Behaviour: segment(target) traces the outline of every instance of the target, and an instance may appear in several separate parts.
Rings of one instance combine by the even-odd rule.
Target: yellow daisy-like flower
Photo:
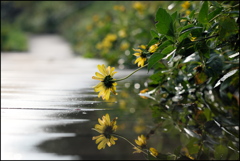
[[[142,149],[146,148],[146,137],[143,135],[139,136],[138,135],[138,140],[135,140],[135,141],[138,146],[139,147],[134,147],[134,149],[137,150],[132,153],[141,153],[142,151]]]
[[[144,54],[144,52],[140,49],[135,49],[133,48],[134,51],[139,52],[132,55],[136,55],[134,56],[138,57],[135,61],[134,63],[136,63],[134,64],[138,63],[138,67],[141,66],[141,67],[144,66],[144,63],[147,59],[146,54]]]
[[[115,131],[116,132],[117,127],[116,122],[117,117],[111,121],[110,122],[110,118],[109,114],[104,115],[101,120],[99,117],[98,120],[99,124],[97,124],[96,123],[95,128],[92,129],[100,133],[101,135],[92,137],[92,140],[96,140],[96,144],[98,144],[98,147],[96,147],[100,150],[101,149],[105,149],[106,145],[106,144],[110,147],[111,145],[115,145],[115,140],[117,140],[119,139],[115,137],[112,135]]]
[[[150,53],[154,53],[158,48],[159,44],[158,42],[157,44],[151,45],[148,50]]]
[[[156,149],[151,147],[150,149],[149,147],[149,151],[152,156],[157,157],[159,153],[158,152]]]
[[[97,84],[97,85],[93,87],[95,92],[99,92],[98,97],[102,97],[103,100],[109,100],[110,94],[110,92],[113,92],[113,94],[117,95],[116,91],[116,87],[117,83],[114,81],[113,76],[113,75],[118,72],[114,72],[115,68],[113,66],[112,68],[109,66],[106,68],[104,64],[97,66],[99,70],[102,73],[96,72],[95,75],[97,76],[93,76],[92,79],[100,80],[101,82]]]
[[[181,7],[187,10],[190,6],[191,5],[189,1],[185,1],[182,5],[181,3]]]

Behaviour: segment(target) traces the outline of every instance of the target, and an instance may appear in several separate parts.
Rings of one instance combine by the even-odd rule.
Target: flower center
[[[146,58],[148,53],[146,52],[142,52],[140,57],[142,58]]]
[[[114,85],[111,85],[114,83],[113,78],[109,75],[107,76],[106,76],[102,82],[104,83],[105,87],[110,88]]]
[[[105,130],[104,129],[104,133],[103,133],[106,138],[110,139],[111,137],[111,135],[113,132],[112,126],[107,126]]]

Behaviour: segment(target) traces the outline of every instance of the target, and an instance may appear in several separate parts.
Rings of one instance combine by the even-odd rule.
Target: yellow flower
[[[146,49],[148,47],[145,45],[140,45],[139,48]]]
[[[185,1],[182,5],[181,3],[181,7],[187,10],[190,6],[191,5],[189,1]]]
[[[140,49],[135,49],[133,48],[134,51],[139,52],[132,55],[136,55],[134,56],[138,57],[135,61],[134,63],[136,63],[134,64],[138,63],[138,67],[141,66],[141,67],[144,66],[144,62],[147,60],[146,55],[147,54],[143,54],[145,53]],[[142,45],[141,44],[140,48],[145,49],[144,47],[146,46]]]
[[[120,46],[120,49],[124,51],[124,50],[128,49],[130,45],[129,44],[128,42],[122,42]]]
[[[92,137],[92,140],[96,140],[96,144],[100,143],[99,144],[97,148],[100,150],[100,149],[104,149],[106,147],[106,143],[110,148],[111,145],[115,145],[115,140],[118,140],[118,138],[114,137],[112,134],[116,131],[117,127],[116,122],[117,117],[111,121],[110,122],[110,118],[109,114],[104,115],[101,120],[99,117],[98,120],[99,124],[97,124],[96,123],[95,128],[92,129],[100,133],[101,135]]]
[[[158,49],[159,43],[156,43],[156,44],[149,46],[151,47],[147,50],[151,53],[153,53]]]
[[[151,147],[150,149],[149,147],[150,154],[155,157],[157,157],[159,153],[158,152],[156,149]]]
[[[117,35],[115,34],[107,34],[105,38],[104,37],[105,41],[115,41],[117,39]]]
[[[191,37],[190,40],[192,41],[194,41],[198,38],[196,37]]]
[[[137,2],[133,3],[132,7],[137,10],[141,15],[145,9],[146,6],[142,3],[140,2]]]
[[[190,10],[186,10],[185,13],[186,15],[190,15],[191,11]]]
[[[122,5],[115,5],[114,8],[114,10],[117,10],[123,12],[125,11],[125,7]]]
[[[127,36],[126,31],[123,29],[119,30],[118,33],[119,37],[123,38]]]
[[[113,75],[118,72],[114,72],[115,68],[113,66],[112,68],[109,66],[106,68],[104,64],[97,66],[99,70],[101,73],[96,72],[95,75],[97,76],[92,76],[92,79],[98,80],[102,81],[101,82],[97,84],[97,85],[93,87],[95,92],[99,92],[98,97],[102,97],[103,100],[109,100],[110,95],[110,91],[114,92],[112,93],[116,95],[117,95],[116,91],[116,87],[117,83],[114,81],[113,76]]]
[[[134,147],[134,149],[137,150],[132,153],[141,153],[142,151],[142,149],[146,148],[146,137],[143,135],[139,136],[138,135],[138,140],[135,139],[135,141],[138,146],[139,147]]]

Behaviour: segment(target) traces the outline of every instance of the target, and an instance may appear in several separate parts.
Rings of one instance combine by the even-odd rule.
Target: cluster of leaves
[[[239,2],[233,1],[222,2],[208,1],[200,2],[199,12],[197,9],[193,9],[189,15],[184,16],[177,12],[170,14],[163,8],[159,8],[156,14],[156,30],[151,30],[152,40],[148,43],[147,48],[154,44],[159,44],[157,51],[148,58],[148,70],[153,69],[155,73],[150,76],[149,88],[153,90],[147,93],[158,102],[155,105],[151,106],[154,120],[158,124],[162,124],[171,118],[174,124],[180,131],[184,132],[192,138],[190,142],[186,144],[185,153],[183,153],[181,148],[175,151],[175,155],[180,159],[184,159],[184,157],[198,159],[212,159],[213,156],[216,159],[237,159],[239,150],[239,92]]]
[[[69,29],[67,30],[63,30],[64,35],[70,40],[73,47],[75,53],[82,55],[89,58],[100,58],[105,60],[110,65],[118,66],[120,69],[127,68],[131,68],[135,67],[133,59],[134,59],[132,48],[137,46],[140,43],[146,43],[152,37],[148,33],[149,27],[154,27],[154,15],[158,6],[163,4],[166,5],[168,3],[159,1],[152,2],[144,1],[139,2],[133,1],[135,2],[110,2],[107,4],[104,2],[97,2],[92,5],[92,9],[97,9],[102,5],[101,12],[94,14],[89,14],[88,19],[84,18],[73,25],[69,25],[72,21],[69,20],[64,27]]]
[[[24,33],[16,27],[11,25],[7,23],[3,23],[5,24],[1,24],[1,51],[26,51],[28,50],[27,37],[25,33]]]
[[[170,14],[167,10],[161,7],[157,10],[155,19],[156,23],[155,25],[156,29],[150,31],[152,38],[147,45],[140,45],[135,56],[138,56],[136,63],[140,66],[136,71],[146,66],[148,67],[148,71],[152,69],[153,73],[149,78],[148,89],[141,90],[140,97],[153,99],[155,103],[150,105],[153,119],[157,126],[146,135],[149,141],[151,139],[150,134],[154,134],[157,131],[164,133],[162,129],[169,130],[169,124],[173,125],[182,133],[191,139],[179,146],[172,152],[166,154],[158,151],[154,148],[154,155],[150,155],[145,153],[149,159],[160,159],[168,160],[175,159],[179,160],[186,159],[222,159],[226,160],[239,159],[239,57],[239,2],[231,1],[223,2],[207,1],[197,2],[199,8],[190,7],[192,3],[188,2],[183,3],[184,12],[174,12]],[[146,146],[146,142],[144,136],[136,142],[143,151]],[[116,37],[106,35],[111,37],[111,41],[115,41]],[[156,148],[160,143],[154,142]],[[174,6],[175,1],[169,7]]]

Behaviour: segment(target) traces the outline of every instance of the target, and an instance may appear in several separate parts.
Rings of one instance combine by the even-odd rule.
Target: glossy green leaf
[[[150,32],[152,37],[154,38],[158,38],[159,36],[157,32],[151,29]]]
[[[159,8],[156,15],[156,21],[159,21],[156,24],[156,28],[159,33],[162,34],[169,36],[174,37],[174,33],[173,24],[172,18],[170,14],[166,12],[166,10],[162,8]]]
[[[222,10],[222,8],[218,8],[215,10],[210,13],[209,13],[208,17],[208,21],[212,20],[212,19],[220,14]]]
[[[167,56],[161,53],[154,53],[150,58],[148,61],[148,70],[150,70],[155,64],[156,63],[164,57]]]
[[[209,22],[208,21],[208,1],[204,1],[201,8],[199,12],[198,19],[199,22],[204,24],[205,23]]]

